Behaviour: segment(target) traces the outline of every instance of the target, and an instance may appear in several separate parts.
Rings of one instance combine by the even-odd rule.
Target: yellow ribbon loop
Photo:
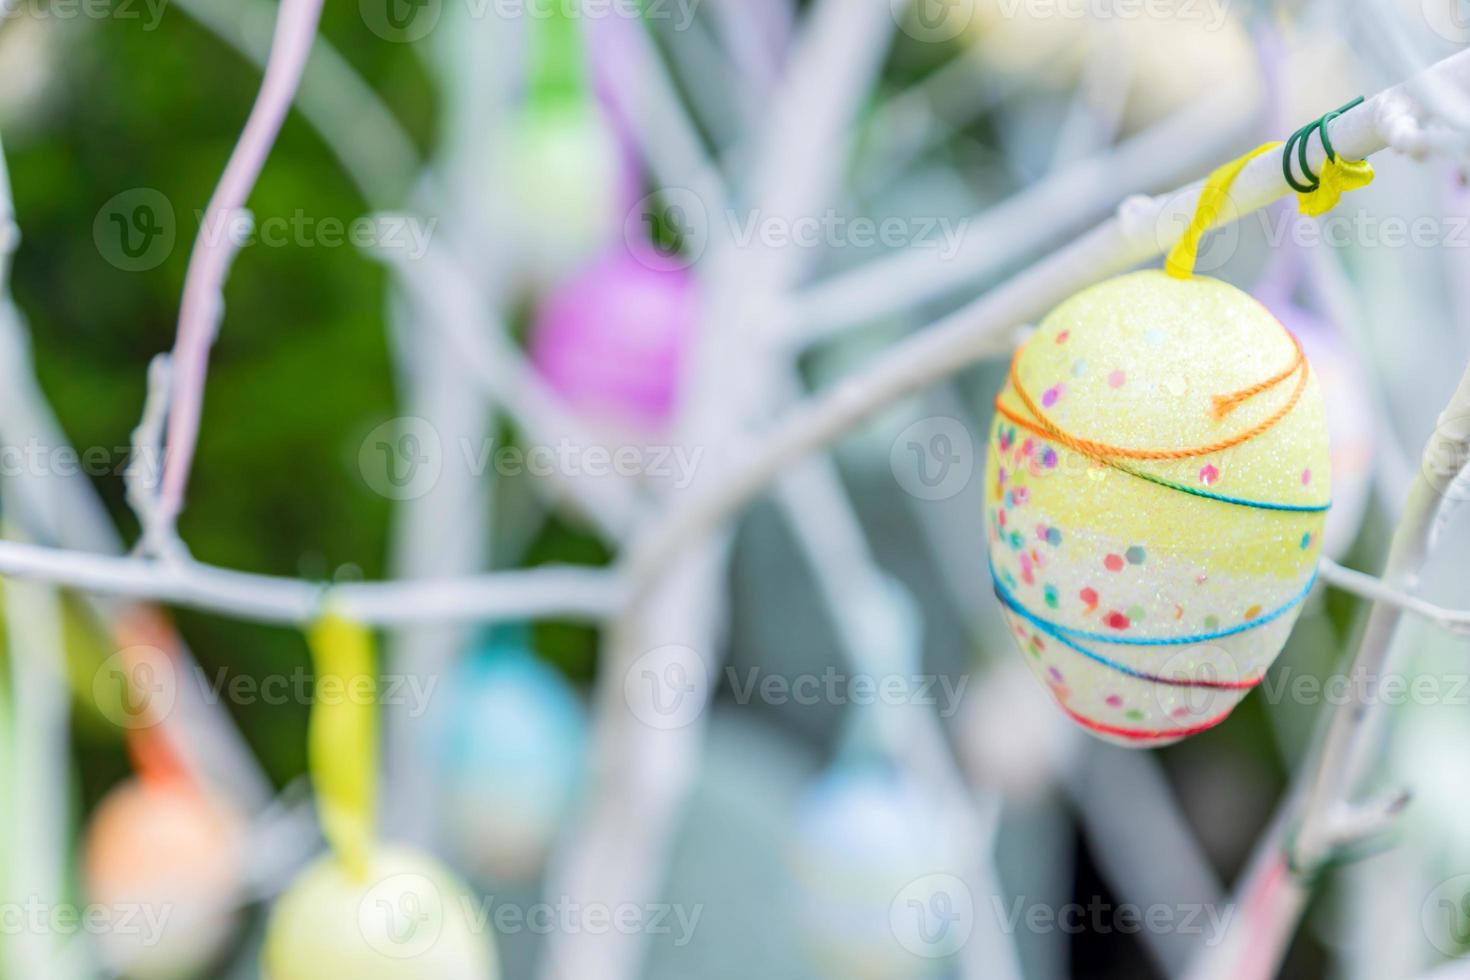
[[[1279,146],[1279,141],[1259,146],[1237,159],[1218,168],[1209,175],[1202,190],[1192,221],[1166,258],[1165,271],[1174,278],[1187,279],[1192,276],[1201,239],[1206,231],[1218,222],[1231,185],[1240,172],[1250,160]]]
[[[1373,168],[1367,160],[1348,161],[1335,157],[1324,162],[1319,178],[1319,186],[1311,192],[1297,194],[1300,213],[1310,216],[1318,216],[1328,211],[1337,204],[1343,193],[1364,187],[1371,183],[1375,176]]]
[[[375,827],[377,752],[376,721],[376,662],[371,632],[331,613],[314,624],[307,633],[316,671],[315,699],[310,714],[308,737],[308,764],[315,790],[323,833],[340,860],[356,879],[366,878]]]

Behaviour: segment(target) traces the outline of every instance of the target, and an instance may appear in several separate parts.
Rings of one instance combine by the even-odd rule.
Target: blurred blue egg
[[[931,904],[952,907],[951,895],[935,895],[936,890],[954,886],[960,872],[953,845],[942,836],[932,801],[911,780],[881,764],[839,764],[815,782],[798,805],[793,855],[798,920],[803,948],[820,975],[848,980],[925,977],[939,970],[948,949],[926,945],[909,925],[914,900],[923,911]],[[969,906],[968,894],[959,904]]]
[[[468,658],[452,676],[443,750],[443,830],[463,868],[483,878],[522,879],[537,875],[574,799],[582,778],[587,737],[585,707],[562,674],[523,647],[508,647],[497,644]]]

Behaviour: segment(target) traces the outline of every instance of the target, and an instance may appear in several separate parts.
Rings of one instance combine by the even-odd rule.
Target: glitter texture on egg
[[[1346,554],[1358,536],[1370,502],[1375,446],[1375,426],[1371,400],[1364,394],[1371,389],[1367,373],[1350,342],[1334,324],[1289,301],[1277,303],[1262,299],[1301,343],[1320,383],[1329,429],[1333,503],[1324,527],[1322,554],[1337,560]]]
[[[1056,308],[1018,355],[999,398],[987,456],[985,517],[997,595],[1026,661],[1070,718],[1100,737],[1133,747],[1166,744],[1218,724],[1260,679],[1284,643],[1314,577],[1331,490],[1326,415],[1315,378],[1291,336],[1260,302],[1228,284],[1205,277],[1177,278],[1152,270],[1116,277],[1078,293]]]

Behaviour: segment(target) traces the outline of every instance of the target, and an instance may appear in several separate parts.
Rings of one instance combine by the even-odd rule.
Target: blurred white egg
[[[937,805],[908,779],[878,764],[840,764],[821,777],[804,795],[798,807],[792,856],[797,892],[797,913],[803,949],[820,976],[853,980],[893,980],[934,975],[944,966],[943,958],[963,943],[973,925],[973,901],[957,876],[963,871],[956,847],[940,831]]]

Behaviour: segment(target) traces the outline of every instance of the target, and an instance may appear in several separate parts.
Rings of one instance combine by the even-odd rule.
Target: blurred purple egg
[[[531,358],[540,372],[567,403],[594,421],[648,432],[666,429],[674,414],[679,396],[679,377],[698,311],[694,283],[687,270],[668,267],[656,258],[620,249],[588,266],[549,292],[536,314],[530,341]]]

